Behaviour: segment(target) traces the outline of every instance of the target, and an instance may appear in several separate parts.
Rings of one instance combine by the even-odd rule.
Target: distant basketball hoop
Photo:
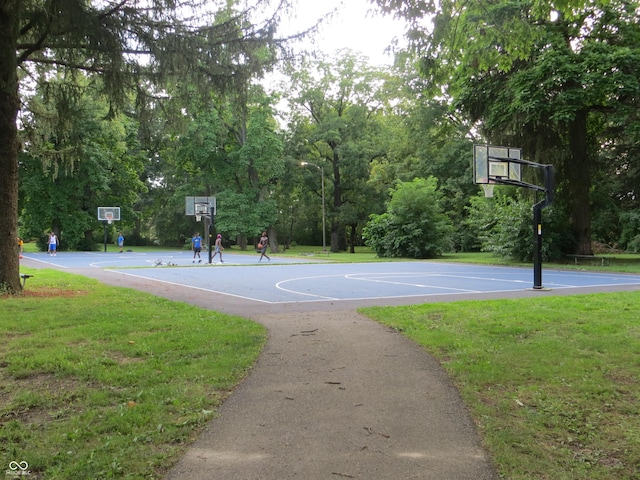
[[[115,221],[120,221],[120,207],[98,207],[97,217],[99,221],[107,222],[107,224],[111,224]]]
[[[187,196],[185,199],[185,214],[188,216],[193,216],[196,222],[200,222],[204,220],[204,225],[205,235],[208,236],[208,243],[209,263],[212,264],[213,237],[215,232],[215,218],[217,214],[216,197],[208,196]]]
[[[209,216],[217,214],[216,205],[216,197],[202,196],[187,196],[185,199],[185,214],[188,216]]]
[[[115,221],[120,221],[120,207],[98,207],[97,216],[98,220],[103,222],[104,228],[104,252],[107,252],[107,242],[108,238],[107,225],[111,225]]]

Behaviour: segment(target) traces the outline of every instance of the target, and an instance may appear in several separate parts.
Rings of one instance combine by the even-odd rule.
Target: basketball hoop
[[[485,197],[486,198],[492,198],[493,196],[493,192],[495,184],[481,184],[482,187],[484,191]]]
[[[195,215],[195,218],[196,222],[200,222],[202,218],[202,216],[200,215]]]
[[[111,212],[105,212],[105,217],[107,221],[108,224],[111,225],[113,220],[113,213]]]

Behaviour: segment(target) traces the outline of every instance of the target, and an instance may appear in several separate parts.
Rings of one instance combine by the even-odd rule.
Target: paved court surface
[[[533,268],[518,268],[419,261],[372,263],[337,264],[313,258],[290,258],[273,256],[271,261],[258,262],[259,255],[235,254],[224,254],[224,264],[193,263],[191,252],[168,251],[154,254],[134,253],[59,253],[54,258],[44,253],[25,255],[30,259],[63,269],[99,268],[126,276],[196,289],[202,292],[219,294],[267,304],[311,302],[375,301],[429,301],[433,299],[480,298],[486,295],[501,296],[531,290],[533,285]],[[588,292],[596,290],[640,288],[640,275],[598,273],[590,271],[543,270],[543,285],[545,292]]]

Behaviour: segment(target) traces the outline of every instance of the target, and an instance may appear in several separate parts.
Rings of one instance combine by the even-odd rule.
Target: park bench
[[[22,284],[23,288],[25,287],[27,279],[28,279],[34,276],[30,274],[20,274],[20,276],[22,280]]]
[[[588,261],[591,265],[595,265],[606,266],[610,264],[610,259],[606,257],[602,257],[591,255],[577,255],[573,254],[571,255],[566,255],[568,258],[573,259],[575,265],[577,265],[584,261]]]

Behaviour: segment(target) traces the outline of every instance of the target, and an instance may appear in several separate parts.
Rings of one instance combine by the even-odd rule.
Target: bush
[[[441,196],[437,189],[437,181],[433,176],[428,179],[417,178],[410,182],[401,182],[395,189],[391,190],[391,197],[387,204],[387,212],[380,215],[371,215],[369,221],[363,230],[363,237],[366,244],[381,257],[435,258],[451,248],[451,235],[452,229],[449,219],[443,212],[441,206]]]
[[[640,213],[633,211],[628,212],[625,212],[620,215],[620,222],[623,226],[620,242],[620,246],[627,251],[631,253],[640,253]]]
[[[533,201],[529,199],[522,199],[518,195],[512,196],[501,194],[497,188],[493,198],[473,197],[470,202],[468,222],[470,228],[475,230],[483,251],[491,252],[502,258],[524,262],[532,262],[537,245],[533,222]],[[546,261],[556,260],[562,257],[564,251],[569,251],[572,241],[566,230],[566,222],[560,213],[552,207],[543,208],[542,259]]]

